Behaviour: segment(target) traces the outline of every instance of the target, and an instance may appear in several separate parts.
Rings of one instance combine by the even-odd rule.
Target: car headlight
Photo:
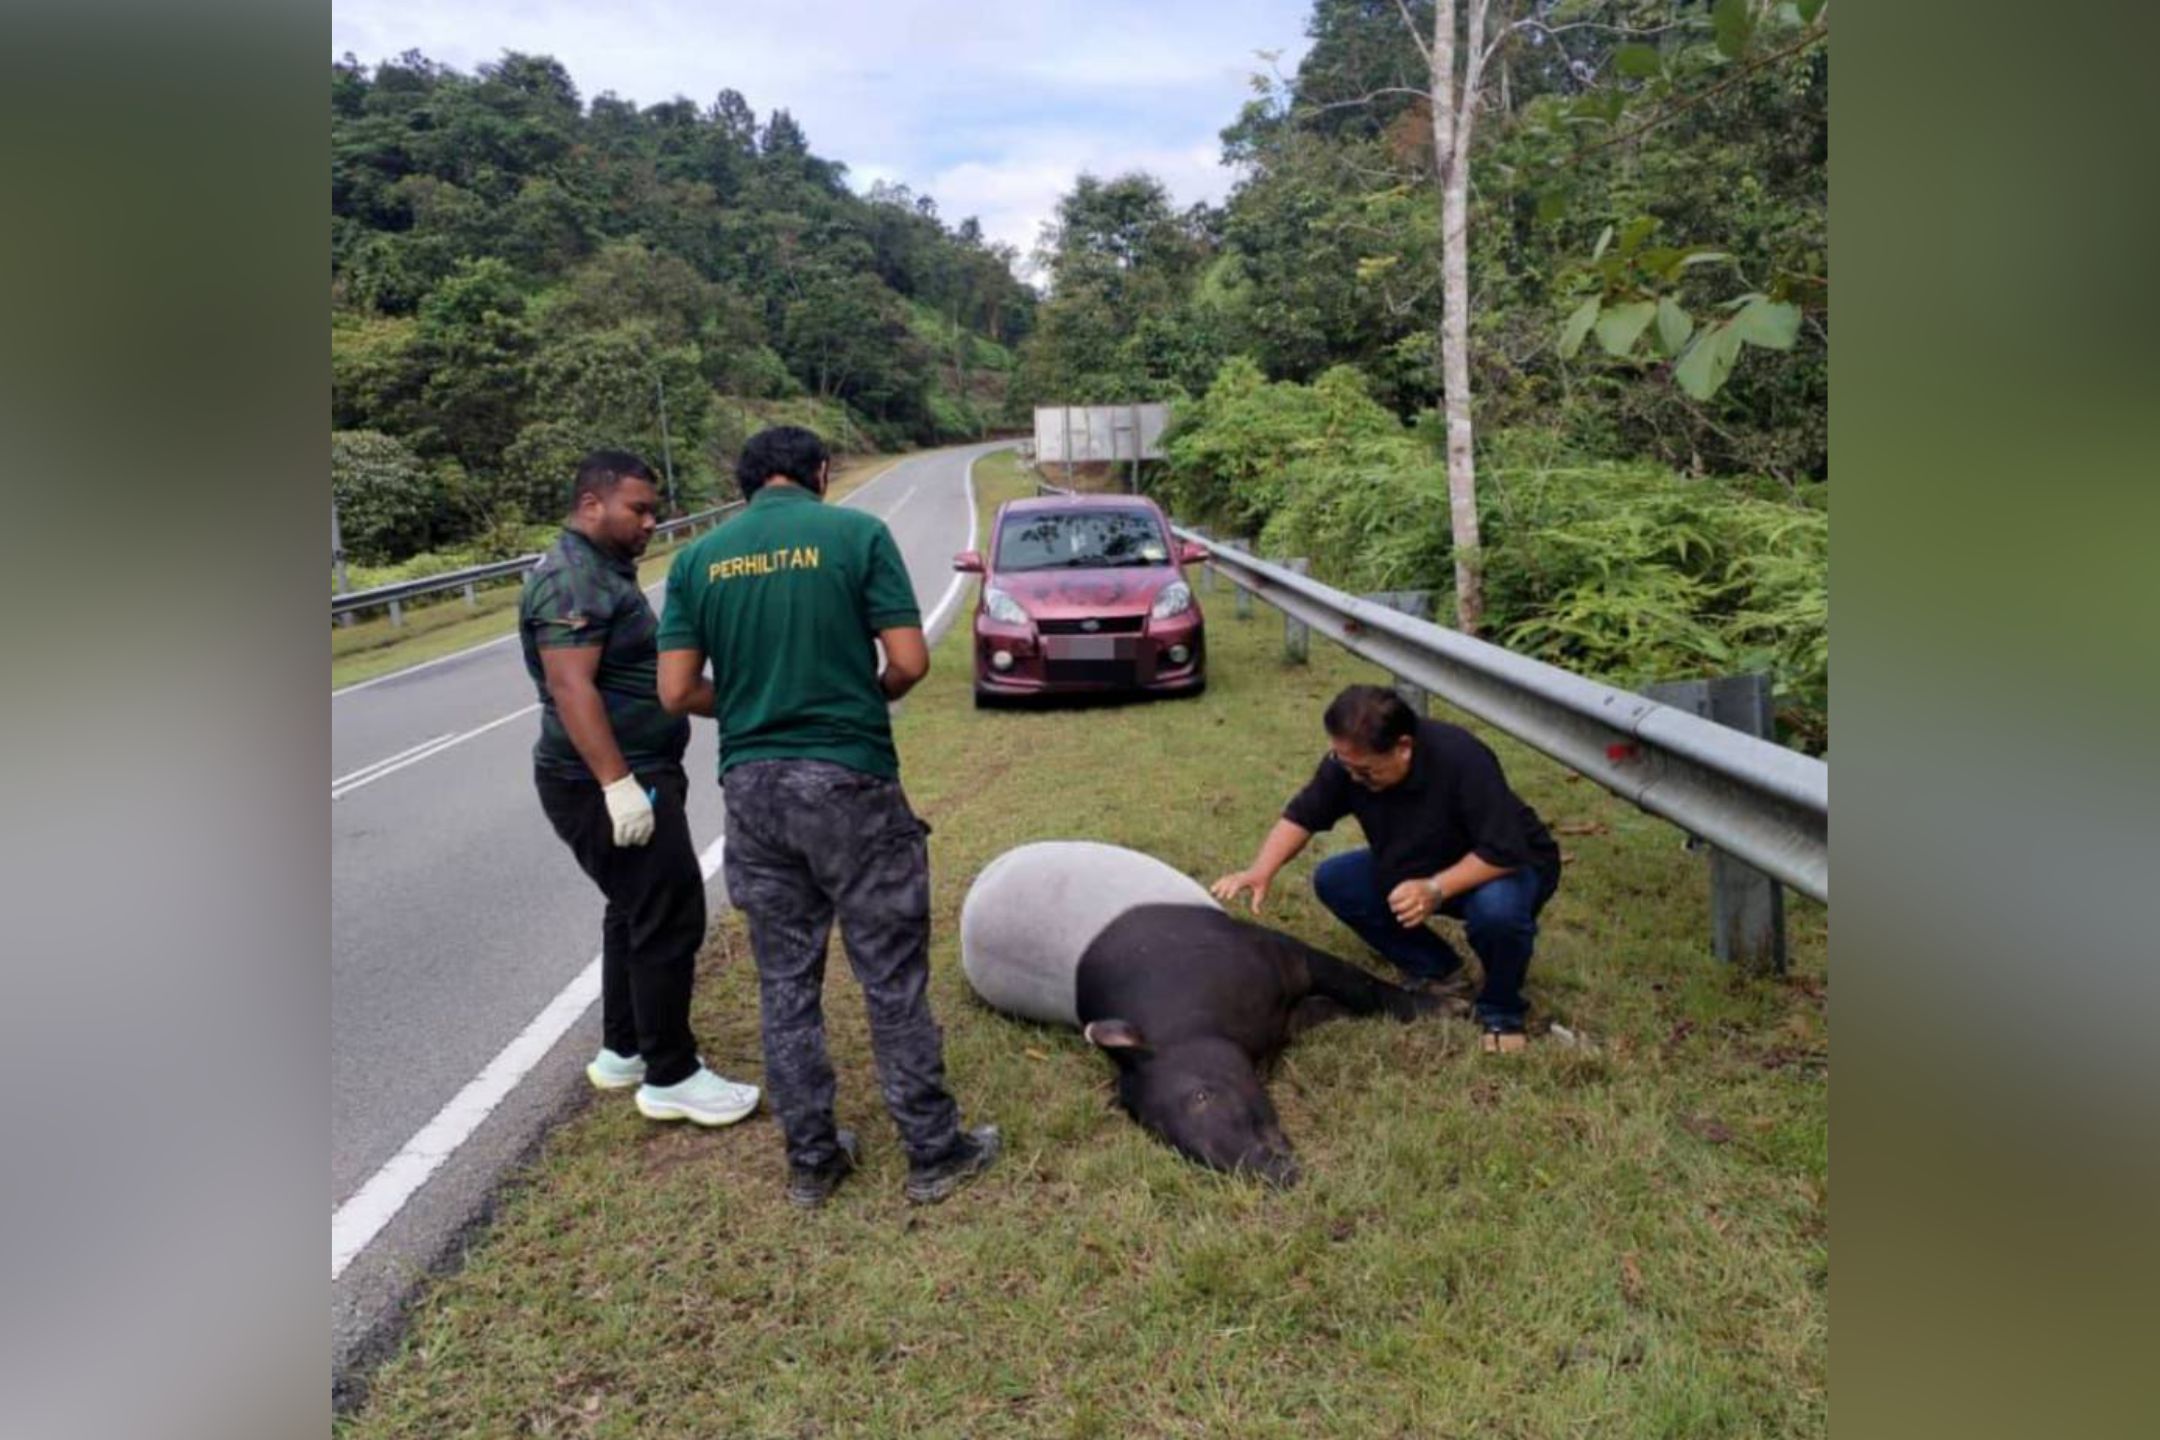
[[[1183,582],[1173,582],[1158,593],[1151,612],[1154,619],[1165,619],[1184,613],[1192,608],[1192,594],[1188,585]]]
[[[1007,593],[995,587],[987,587],[983,594],[983,607],[992,618],[1003,623],[1019,625],[1030,624],[1030,617],[1027,611]]]

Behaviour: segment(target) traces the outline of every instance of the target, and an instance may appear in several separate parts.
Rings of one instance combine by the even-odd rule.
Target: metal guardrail
[[[521,575],[540,560],[539,551],[508,560],[336,595],[332,599],[330,613],[333,619],[365,609],[389,606],[394,624],[400,622],[402,603],[416,598],[461,589],[473,600],[475,586]],[[718,523],[721,519],[741,508],[744,502],[737,501],[657,525],[655,537],[668,537]]]
[[[1628,691],[1621,690],[1333,588],[1196,530],[1172,524],[1177,537],[1207,546],[1213,567],[1284,614],[1550,756],[1569,768],[1817,900],[1829,901],[1829,767],[1825,762]],[[1037,496],[1075,493],[1038,478]]]
[[[1184,527],[1172,526],[1180,538],[1208,546],[1216,570],[1299,622],[1517,738],[1618,794],[1818,900],[1829,901],[1829,766],[1823,761],[1339,591]]]

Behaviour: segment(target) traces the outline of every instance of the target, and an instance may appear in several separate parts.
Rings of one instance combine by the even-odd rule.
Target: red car
[[[1140,496],[1088,495],[1012,501],[998,509],[988,552],[966,551],[955,557],[955,570],[984,576],[974,620],[976,703],[985,705],[1000,697],[1110,691],[1197,694],[1205,685],[1204,621],[1198,598],[1179,567],[1209,558],[1206,548],[1177,541],[1158,505]]]

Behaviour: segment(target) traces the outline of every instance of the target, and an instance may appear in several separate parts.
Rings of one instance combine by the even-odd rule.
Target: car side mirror
[[[986,571],[983,558],[979,551],[967,550],[954,555],[953,568],[956,572],[971,574],[982,574]]]
[[[1205,545],[1185,541],[1180,547],[1179,560],[1180,565],[1204,562],[1211,558],[1211,552]]]

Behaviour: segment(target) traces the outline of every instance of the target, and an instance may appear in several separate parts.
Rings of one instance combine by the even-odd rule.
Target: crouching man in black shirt
[[[1346,688],[1322,717],[1332,747],[1306,786],[1290,800],[1249,868],[1216,880],[1211,892],[1224,902],[1249,891],[1252,911],[1259,913],[1274,875],[1318,833],[1355,814],[1371,847],[1336,855],[1319,864],[1313,882],[1321,903],[1411,979],[1441,993],[1470,994],[1460,955],[1426,922],[1437,912],[1461,919],[1485,975],[1475,1006],[1487,1052],[1512,1052],[1523,1047],[1523,981],[1534,950],[1538,915],[1558,886],[1559,851],[1538,815],[1510,790],[1494,753],[1462,727],[1419,717],[1392,689],[1363,685]]]

